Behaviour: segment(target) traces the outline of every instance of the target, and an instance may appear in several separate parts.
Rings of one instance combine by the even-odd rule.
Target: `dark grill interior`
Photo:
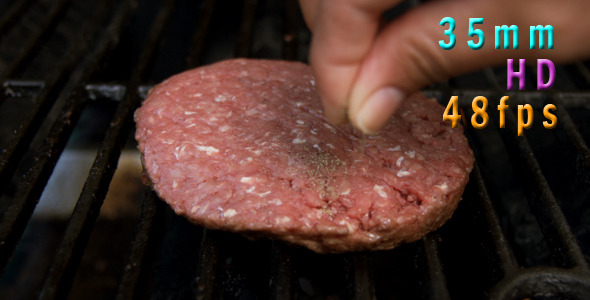
[[[0,265],[2,272],[0,295],[1,299],[28,298],[120,299],[137,298],[322,299],[492,298],[497,299],[590,299],[590,201],[590,153],[587,144],[590,139],[590,74],[588,63],[582,62],[558,67],[555,86],[549,93],[532,91],[505,93],[505,66],[450,79],[425,90],[445,105],[451,95],[458,95],[466,114],[471,115],[471,99],[484,94],[490,102],[490,125],[481,131],[466,125],[466,132],[478,161],[457,212],[445,226],[419,241],[388,251],[334,255],[320,255],[275,241],[263,240],[251,241],[235,234],[204,230],[175,215],[156,195],[139,185],[140,169],[126,168],[126,154],[136,158],[132,114],[153,84],[183,70],[233,57],[245,57],[306,60],[310,36],[301,19],[297,1],[250,0],[240,1],[218,0],[71,1],[65,0],[0,1],[0,195]],[[529,102],[535,109],[535,122],[524,138],[516,136],[514,107]],[[511,95],[506,129],[499,129],[493,109],[501,95]],[[542,127],[542,109],[547,102],[558,106],[558,127],[552,131]],[[396,15],[418,1],[406,1],[390,14]],[[65,184],[54,183],[61,174],[65,174]],[[535,87],[531,75],[526,87]],[[79,154],[90,159],[76,160]]]

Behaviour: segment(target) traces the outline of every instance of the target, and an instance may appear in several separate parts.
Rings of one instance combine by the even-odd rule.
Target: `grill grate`
[[[577,78],[582,84],[570,80],[559,82],[555,92],[549,95],[533,92],[512,93],[511,100],[532,103],[538,108],[546,102],[558,106],[558,128],[552,131],[527,132],[527,137],[516,137],[514,113],[507,114],[508,129],[500,130],[492,125],[483,131],[465,127],[477,161],[462,202],[454,217],[447,225],[417,242],[388,251],[339,255],[318,255],[274,241],[247,241],[237,235],[198,228],[176,216],[150,191],[145,192],[132,240],[121,248],[129,247],[115,288],[104,295],[124,299],[174,295],[201,298],[320,298],[329,297],[362,299],[385,298],[422,298],[489,297],[494,299],[555,297],[581,299],[590,298],[589,244],[579,237],[590,236],[589,203],[574,207],[547,171],[548,159],[536,142],[551,134],[565,154],[569,171],[564,176],[576,182],[571,193],[577,199],[587,199],[590,194],[590,151],[586,144],[590,134],[590,128],[579,121],[590,114],[590,94],[585,90],[590,84],[590,72],[583,62],[557,70],[568,74],[557,78]],[[162,67],[170,58],[164,45],[174,39],[174,27],[192,31],[192,39],[186,50],[183,69],[219,60],[230,46],[232,52],[226,55],[306,60],[309,35],[304,29],[296,1],[247,0],[239,4],[226,0],[202,0],[196,12],[182,12],[191,5],[188,0],[102,1],[95,4],[82,4],[65,0],[14,1],[0,18],[0,41],[13,40],[22,51],[12,58],[10,46],[0,44],[0,81],[3,85],[0,101],[3,110],[19,101],[33,101],[20,120],[2,123],[10,134],[0,140],[0,183],[2,218],[0,222],[0,294],[10,295],[12,265],[18,265],[15,254],[31,221],[36,205],[86,106],[95,98],[105,98],[117,103],[117,108],[101,143],[81,193],[60,240],[46,259],[50,262],[43,280],[28,293],[44,299],[65,298],[71,292],[83,255],[93,246],[89,242],[123,148],[133,128],[132,114],[154,81],[182,70]],[[477,95],[493,95],[496,100],[502,93],[500,69],[489,69],[434,86],[426,92],[444,102],[453,94],[465,101]],[[519,235],[523,217],[534,216],[532,236],[538,231],[541,241],[533,245],[547,250],[550,258],[529,261],[531,247]],[[47,12],[32,34],[20,39],[13,38],[35,11],[47,7]],[[41,45],[51,45],[65,39],[65,53],[53,63]],[[183,13],[197,16],[193,26],[179,25],[176,18]],[[134,66],[128,68],[130,53],[138,55]],[[512,199],[526,207],[515,213]],[[116,76],[119,72],[132,74],[121,82]],[[79,29],[72,26],[77,20],[86,20]],[[461,102],[462,109],[469,112],[471,103]],[[30,77],[39,69],[41,78]],[[408,7],[416,1],[407,1],[403,7]],[[482,86],[482,90],[464,89]],[[504,195],[499,191],[511,187]]]
[[[29,219],[56,162],[66,143],[68,137],[86,99],[73,92],[78,85],[89,77],[90,73],[96,66],[112,40],[116,38],[119,29],[105,31],[106,39],[102,39],[95,51],[80,63],[71,75],[68,81],[57,96],[58,99],[69,99],[63,111],[47,136],[44,143],[36,153],[33,159],[35,163],[28,171],[15,193],[14,198],[3,216],[0,226],[0,237],[3,242],[0,246],[1,267],[4,268]],[[2,176],[10,177],[4,174],[14,170],[18,161],[24,154],[23,148],[30,143],[42,120],[47,114],[51,105],[56,101],[55,96],[51,91],[59,86],[60,77],[67,75],[70,68],[77,62],[77,58],[72,58],[67,60],[52,78],[38,97],[37,104],[33,109],[31,114],[18,126],[19,129],[4,150],[0,159],[0,165]],[[71,57],[79,57],[89,45],[82,43],[74,47],[75,49],[65,56]],[[119,13],[114,20],[114,25],[122,25],[123,15]],[[11,180],[7,179],[2,182],[8,182]],[[61,6],[61,2],[56,5]],[[14,167],[8,168],[9,165]]]

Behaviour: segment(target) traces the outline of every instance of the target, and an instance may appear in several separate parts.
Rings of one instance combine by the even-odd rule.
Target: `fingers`
[[[500,22],[494,9],[488,1],[456,1],[435,1],[419,6],[386,26],[375,41],[370,52],[365,58],[351,93],[348,114],[353,125],[365,133],[375,133],[384,125],[409,94],[432,83],[448,78],[449,76],[477,69],[492,64],[501,62],[503,57],[509,54],[511,50],[506,50],[500,55],[492,53],[489,46],[478,50],[472,50],[467,45],[467,40],[472,38],[467,36],[469,17],[484,17],[485,22],[495,23],[492,19]],[[457,37],[456,46],[451,50],[443,50],[439,45],[438,40],[450,40],[444,33],[448,26],[439,26],[440,19],[450,15],[457,21],[454,33]],[[484,34],[492,43],[493,30]]]
[[[580,37],[590,35],[590,21],[582,15],[590,9],[590,1],[571,1],[570,5],[564,6],[554,1],[543,1],[542,5],[537,1],[518,1],[500,0],[492,2],[482,1],[450,0],[452,1],[433,1],[416,8],[386,26],[375,40],[369,54],[365,57],[349,97],[348,115],[353,125],[366,133],[375,133],[384,125],[406,97],[412,93],[430,84],[458,75],[493,65],[505,64],[507,58],[525,58],[532,63],[537,58],[548,58],[557,63],[590,57],[590,39]],[[550,24],[555,28],[555,50],[530,50],[528,44],[529,25]],[[494,25],[517,25],[520,30],[520,45],[518,49],[494,49]],[[437,42],[442,39],[448,41],[444,33],[448,26],[439,26],[440,19],[448,16],[453,17],[456,22],[456,46],[451,50],[443,50]],[[467,41],[472,40],[477,43],[479,39],[467,36],[469,18],[484,18],[484,23],[474,26],[483,30],[485,38],[484,47],[478,51],[468,47]],[[547,19],[547,11],[552,11],[552,18]]]
[[[460,0],[432,1],[419,6],[380,29],[380,16],[385,9],[395,6],[400,0],[300,0],[306,21],[314,33],[310,54],[310,60],[318,85],[328,120],[334,123],[342,123],[349,119],[353,125],[366,133],[374,133],[382,127],[408,95],[432,83],[457,75],[492,65],[505,63],[507,58],[548,58],[558,62],[563,62],[590,57],[590,39],[584,38],[590,35],[590,21],[585,15],[590,8],[590,2],[585,0],[570,1],[567,6],[555,1],[512,0],[478,1]],[[556,51],[529,50],[525,41],[529,25],[550,24],[555,27]],[[521,45],[519,50],[509,49],[494,49],[494,25],[517,25],[521,31]],[[484,24],[475,25],[478,29],[482,29],[486,38],[484,47],[478,51],[467,47],[467,40],[479,41],[467,35],[469,18],[484,18]],[[438,40],[449,40],[444,33],[448,26],[439,26],[440,19],[449,16],[457,21],[454,33],[458,39],[453,50],[443,50],[439,45]],[[552,11],[551,18],[547,20],[547,11]]]
[[[305,22],[308,28],[312,31],[313,31],[314,25],[314,20],[315,20],[318,9],[318,5],[320,1],[321,0],[299,0],[299,2],[304,19]]]
[[[378,30],[382,11],[402,0],[372,1],[362,1],[330,0],[320,0],[315,7],[312,0],[302,0],[307,21],[313,28],[314,33],[310,53],[310,62],[318,82],[318,87],[327,117],[330,122],[338,124],[346,122],[347,118],[348,97],[360,66],[362,62],[369,52],[372,46]]]

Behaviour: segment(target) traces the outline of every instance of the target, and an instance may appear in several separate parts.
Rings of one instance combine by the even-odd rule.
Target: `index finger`
[[[318,87],[328,121],[337,124],[347,122],[348,97],[361,64],[369,52],[377,34],[382,12],[402,0],[395,0],[382,1],[378,0],[370,1],[338,0],[320,0],[317,6],[317,11],[311,23],[314,27],[310,55],[310,62],[318,83]]]

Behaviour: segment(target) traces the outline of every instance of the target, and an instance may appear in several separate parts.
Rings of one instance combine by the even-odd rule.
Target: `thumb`
[[[401,17],[388,24],[377,36],[370,52],[364,59],[352,88],[349,98],[348,116],[354,126],[366,133],[374,133],[384,126],[406,96],[428,85],[446,78],[502,62],[516,54],[515,50],[503,49],[494,50],[493,24],[502,25],[509,17],[504,7],[495,6],[493,1],[471,1],[455,0],[453,1],[433,1],[417,7]],[[486,39],[482,49],[473,50],[468,47],[467,41],[479,42],[478,37],[468,37],[468,28],[469,18],[484,17],[484,24],[476,24],[475,28],[483,30]],[[444,34],[450,25],[440,26],[440,20],[445,17],[452,17],[457,25],[453,32],[456,37],[456,45],[450,50],[443,50],[439,44],[439,40],[449,41],[449,36]]]

